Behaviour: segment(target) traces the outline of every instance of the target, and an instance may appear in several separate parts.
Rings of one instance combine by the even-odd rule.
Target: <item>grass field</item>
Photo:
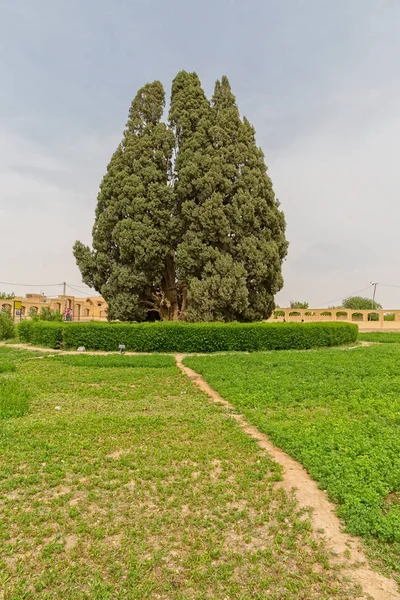
[[[274,442],[303,464],[336,504],[349,532],[362,536],[366,542],[369,554],[375,565],[399,578],[400,556],[400,344],[382,344],[363,348],[344,350],[336,349],[300,352],[283,352],[207,357],[192,357],[185,359],[185,364],[203,375],[213,388],[229,401],[253,423],[269,435]]]
[[[393,343],[400,344],[400,332],[393,332],[383,331],[381,332],[359,332],[358,337],[359,341],[363,341],[383,343]]]
[[[0,364],[15,365],[0,374],[0,378],[12,378],[29,393],[25,415],[0,420],[0,598],[7,600],[93,599],[100,600],[133,599],[300,599],[357,598],[357,591],[342,581],[341,571],[330,567],[326,550],[311,538],[309,516],[297,510],[295,502],[279,488],[280,468],[219,408],[214,405],[178,371],[171,356],[111,357],[73,356],[45,357],[0,347]]]
[[[29,352],[21,352],[17,353],[0,348],[0,421],[7,418],[23,416],[28,410],[29,406],[29,392],[28,388],[21,379],[16,374],[16,363],[25,357],[30,356],[34,356],[34,354]]]

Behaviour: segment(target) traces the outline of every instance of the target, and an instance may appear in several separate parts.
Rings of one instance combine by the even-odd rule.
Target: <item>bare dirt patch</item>
[[[4,342],[0,342],[0,346],[5,346],[9,348],[20,349],[30,350],[34,351],[38,351],[46,353],[59,353],[62,351],[60,350],[53,349],[49,348],[41,347],[36,347],[32,345],[26,344],[16,343],[18,344],[7,344]]]
[[[124,455],[128,454],[129,452],[129,450],[123,449],[119,449],[121,450],[117,450],[107,455],[107,458],[112,458],[110,459],[118,460]]]
[[[77,545],[78,541],[78,539],[76,535],[67,535],[65,539],[65,551],[67,551],[67,552],[71,550]]]
[[[121,546],[122,534],[114,534],[116,535],[108,536],[105,538],[105,542],[108,547],[114,548],[118,548]]]
[[[399,504],[400,502],[400,496],[399,492],[395,491],[396,492],[392,492],[387,495],[384,501],[385,503],[385,509],[387,512],[395,505]]]
[[[79,505],[82,502],[86,499],[86,495],[88,495],[84,492],[79,491],[75,491],[73,497],[70,499],[69,504],[71,507]]]
[[[372,570],[357,538],[343,532],[343,526],[335,512],[335,506],[329,501],[325,492],[317,487],[317,483],[311,479],[306,470],[298,463],[283,451],[273,445],[268,436],[260,432],[257,427],[251,426],[242,415],[235,413],[235,407],[223,398],[197,373],[183,364],[184,355],[176,354],[176,365],[202,390],[216,403],[232,411],[228,414],[235,420],[243,431],[258,442],[259,446],[267,451],[273,460],[281,464],[283,468],[283,481],[278,484],[289,494],[294,493],[300,508],[312,509],[311,517],[313,528],[313,537],[319,541],[323,540],[331,550],[332,564],[346,564],[344,575],[356,583],[361,585],[365,596],[377,600],[400,600],[400,595],[396,582]]]

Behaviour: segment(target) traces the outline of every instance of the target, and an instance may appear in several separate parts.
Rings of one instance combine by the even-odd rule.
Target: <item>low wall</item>
[[[329,309],[315,309],[311,308],[307,309],[280,308],[275,310],[268,320],[270,322],[277,322],[281,321],[292,322],[352,322],[358,325],[360,331],[381,330],[400,330],[400,310],[352,310],[343,308]]]

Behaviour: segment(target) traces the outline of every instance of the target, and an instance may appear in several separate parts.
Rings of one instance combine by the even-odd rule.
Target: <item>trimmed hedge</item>
[[[117,323],[76,323],[24,322],[19,325],[19,333],[21,340],[29,343],[56,348],[75,349],[82,345],[88,350],[118,351],[118,344],[124,344],[129,351],[148,352],[184,352],[249,351],[295,349],[305,349],[316,347],[335,346],[355,342],[358,334],[357,325],[348,323],[198,323],[166,322],[133,324]]]
[[[61,322],[33,321],[23,321],[18,324],[18,333],[20,340],[26,343],[30,343],[37,346],[43,346],[58,349],[63,345],[63,332],[65,324]]]

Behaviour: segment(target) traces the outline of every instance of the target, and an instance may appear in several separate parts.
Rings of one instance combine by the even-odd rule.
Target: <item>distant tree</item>
[[[353,296],[344,300],[341,307],[353,310],[371,310],[371,312],[374,310],[378,310],[382,309],[382,305],[376,302],[377,301],[372,302],[372,299],[364,297],[357,296]],[[368,320],[373,321],[378,321],[379,319],[378,314],[371,314],[368,316]]]
[[[32,320],[35,321],[62,321],[62,317],[61,313],[54,311],[49,307],[42,307],[39,313],[37,315],[36,313],[31,315]]]
[[[386,313],[384,316],[384,320],[387,321],[395,321],[395,314],[393,313]]]
[[[308,309],[309,307],[309,303],[307,302],[294,301],[290,301],[290,308],[297,309]]]
[[[14,292],[6,293],[8,292],[0,292],[0,300],[5,299],[13,299],[15,296]]]
[[[375,301],[373,305],[372,300],[373,299],[359,296],[354,296],[345,299],[342,303],[342,307],[353,310],[370,310],[374,309],[378,310],[382,309],[382,305]]]

